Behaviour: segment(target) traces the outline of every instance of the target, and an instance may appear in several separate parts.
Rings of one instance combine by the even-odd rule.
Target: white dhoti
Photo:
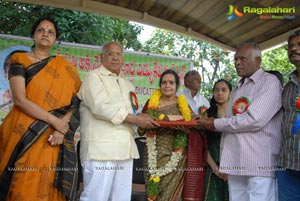
[[[275,177],[269,177],[247,176],[243,176],[229,175],[228,178],[228,183],[229,195],[230,201],[275,201],[277,200],[276,189],[276,181]]]
[[[116,161],[97,161],[87,160],[82,163],[83,173],[83,182],[84,188],[80,198],[81,201],[130,201],[131,197],[132,183],[132,177],[133,159],[128,160]]]

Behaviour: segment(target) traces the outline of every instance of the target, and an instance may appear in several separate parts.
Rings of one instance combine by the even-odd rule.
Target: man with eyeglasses
[[[118,42],[109,42],[103,46],[101,57],[102,67],[88,72],[78,93],[79,100],[81,98],[80,113],[80,127],[81,129],[80,152],[81,163],[83,168],[83,184],[84,188],[80,198],[81,201],[105,201],[109,200],[116,201],[130,201],[131,195],[133,159],[139,158],[138,150],[134,139],[132,125],[133,124],[143,128],[152,128],[160,125],[149,115],[145,114],[140,114],[134,115],[132,104],[134,104],[131,96],[134,90],[134,86],[128,81],[121,71],[124,62],[123,55],[123,48]]]
[[[278,161],[280,168],[277,172],[278,184],[278,195],[279,201],[291,201],[300,200],[300,130],[299,131],[300,123],[300,30],[299,30],[292,33],[287,40],[288,44],[288,50],[287,50],[289,61],[297,68],[289,75],[289,81],[285,84],[282,95],[283,107],[284,114],[283,116],[281,132],[282,133],[280,153]]]

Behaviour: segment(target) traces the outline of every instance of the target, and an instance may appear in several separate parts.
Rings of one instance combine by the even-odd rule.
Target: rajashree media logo
[[[295,15],[296,11],[295,5],[294,7],[271,7],[257,8],[248,6],[244,6],[242,12],[238,10],[235,6],[231,5],[229,5],[229,10],[227,14],[229,16],[227,17],[228,21],[230,21],[234,19],[239,18],[245,15],[246,14],[255,14],[259,15],[259,18],[262,19],[295,19]]]

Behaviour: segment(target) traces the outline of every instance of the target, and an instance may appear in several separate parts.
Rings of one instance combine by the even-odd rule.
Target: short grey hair
[[[120,43],[115,41],[113,41],[105,43],[102,47],[102,53],[107,51],[108,47],[112,44],[116,44],[121,47],[123,53],[124,48],[123,47]]]
[[[260,57],[258,58],[262,59],[262,55],[260,46],[256,43],[251,41],[245,41],[247,42],[242,42],[237,48],[237,49],[243,46],[251,46],[254,51],[253,52],[253,59],[257,58],[255,57]]]
[[[190,76],[195,75],[200,75],[198,71],[196,70],[192,70],[190,71],[189,71],[185,74],[184,79],[185,80],[187,80]],[[201,79],[201,76],[200,77]]]

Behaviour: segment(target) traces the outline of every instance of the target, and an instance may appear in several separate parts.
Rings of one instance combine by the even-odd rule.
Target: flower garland
[[[154,117],[154,118],[158,118],[157,110],[159,103],[160,98],[162,95],[161,91],[159,90],[155,90],[152,94],[148,103],[148,108],[147,113]],[[186,97],[182,94],[177,97],[177,102],[179,106],[179,110],[184,118],[185,121],[191,121],[191,111],[186,100]]]
[[[171,157],[169,161],[162,167],[158,168],[157,165],[157,160],[156,137],[156,131],[151,130],[147,132],[147,139],[146,143],[148,148],[148,162],[150,177],[148,183],[147,189],[148,195],[148,200],[156,200],[159,192],[159,187],[160,177],[168,174],[175,170],[180,160],[182,159],[184,151],[187,145],[187,135],[181,132],[177,132],[174,137],[173,144],[173,149]],[[151,115],[155,118],[158,118],[157,108],[158,108],[160,98],[161,98],[162,94],[160,90],[155,90],[149,100],[147,113]],[[177,99],[178,106],[181,113],[185,121],[191,121],[191,111],[184,95],[179,95]]]

